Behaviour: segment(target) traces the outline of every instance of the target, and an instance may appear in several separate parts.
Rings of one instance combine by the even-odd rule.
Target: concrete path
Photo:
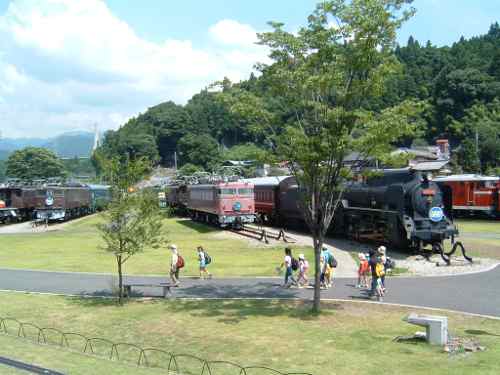
[[[331,238],[325,238],[324,243],[331,249],[334,256],[338,262],[338,266],[335,270],[335,275],[338,277],[343,277],[350,278],[357,277],[357,265],[348,250],[355,250],[360,251],[359,248],[363,245],[358,245],[357,250],[349,246],[349,241],[343,239]],[[296,244],[309,246],[313,246],[313,241],[311,235],[287,229],[286,233],[296,240]]]
[[[401,277],[387,278],[388,293],[384,299],[385,302],[455,310],[459,311],[500,317],[500,294],[498,290],[500,283],[500,265],[491,271],[467,275],[423,278]],[[54,293],[72,295],[101,296],[109,296],[116,282],[116,277],[110,275],[79,273],[49,272],[0,269],[0,289],[7,290]],[[280,286],[282,280],[277,278],[231,278],[204,280],[187,278],[182,280],[181,286],[173,289],[173,296],[181,298],[285,298],[312,299],[313,289],[287,289]],[[337,278],[332,289],[322,291],[322,297],[358,300],[369,300],[364,291],[355,288],[355,278]],[[153,283],[166,282],[165,278],[155,277],[127,276],[125,281],[137,283]],[[160,296],[162,288],[145,288],[138,291],[141,296]]]

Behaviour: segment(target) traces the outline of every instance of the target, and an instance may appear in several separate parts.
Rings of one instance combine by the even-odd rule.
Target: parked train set
[[[29,186],[17,184],[0,187],[0,223],[4,223],[19,222],[28,220],[41,219],[51,221],[63,221],[82,216],[102,210],[111,199],[109,186],[103,185],[90,185],[74,184],[70,185],[56,184],[42,184]]]
[[[434,182],[428,179],[425,173],[408,169],[382,171],[377,176],[362,183],[351,183],[347,185],[335,214],[332,229],[333,233],[360,240],[374,240],[387,243],[395,247],[421,249],[427,246],[441,246],[444,240],[449,239],[453,241],[458,232],[453,222],[451,213],[452,203],[451,190],[446,187],[441,188]],[[165,196],[168,205],[198,220],[224,227],[258,221],[279,226],[304,225],[303,214],[298,203],[298,187],[293,177],[281,176],[249,179],[238,182],[208,184],[180,184],[168,186]]]

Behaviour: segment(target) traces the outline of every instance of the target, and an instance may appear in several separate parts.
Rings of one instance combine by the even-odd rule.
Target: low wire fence
[[[21,338],[27,339],[39,344],[52,345],[77,351],[86,354],[98,356],[113,360],[134,363],[138,366],[165,369],[167,374],[190,375],[313,375],[312,373],[302,372],[282,372],[275,369],[263,366],[244,366],[228,361],[211,361],[189,354],[179,354],[155,348],[144,348],[134,344],[122,342],[116,343],[104,338],[96,337],[88,337],[82,334],[74,332],[64,332],[58,329],[49,327],[41,327],[33,323],[23,322],[11,317],[0,317],[0,333],[7,335],[14,335]]]

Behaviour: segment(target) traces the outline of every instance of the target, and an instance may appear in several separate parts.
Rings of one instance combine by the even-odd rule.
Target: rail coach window
[[[238,191],[238,195],[251,195],[253,194],[253,190],[250,188],[239,188]]]
[[[236,193],[236,189],[232,188],[221,188],[223,189],[218,189],[218,195],[222,196],[235,195]]]

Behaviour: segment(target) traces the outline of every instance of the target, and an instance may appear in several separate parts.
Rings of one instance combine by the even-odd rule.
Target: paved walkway
[[[493,270],[486,272],[457,276],[419,278],[405,277],[387,278],[388,295],[383,299],[386,302],[447,309],[500,317],[500,265]],[[5,290],[40,292],[75,295],[102,296],[111,295],[112,286],[116,284],[116,277],[110,275],[79,273],[49,272],[0,269],[0,289]],[[313,289],[287,289],[280,287],[282,279],[274,278],[229,278],[205,280],[187,278],[182,280],[181,287],[172,289],[174,297],[201,298],[287,298],[310,299],[313,293]],[[336,278],[334,288],[322,291],[322,297],[358,300],[367,300],[366,293],[354,287],[356,279],[350,278]],[[127,276],[126,281],[137,283],[153,283],[166,282],[165,278],[155,277]],[[145,296],[160,296],[161,288],[145,288],[138,291]]]

